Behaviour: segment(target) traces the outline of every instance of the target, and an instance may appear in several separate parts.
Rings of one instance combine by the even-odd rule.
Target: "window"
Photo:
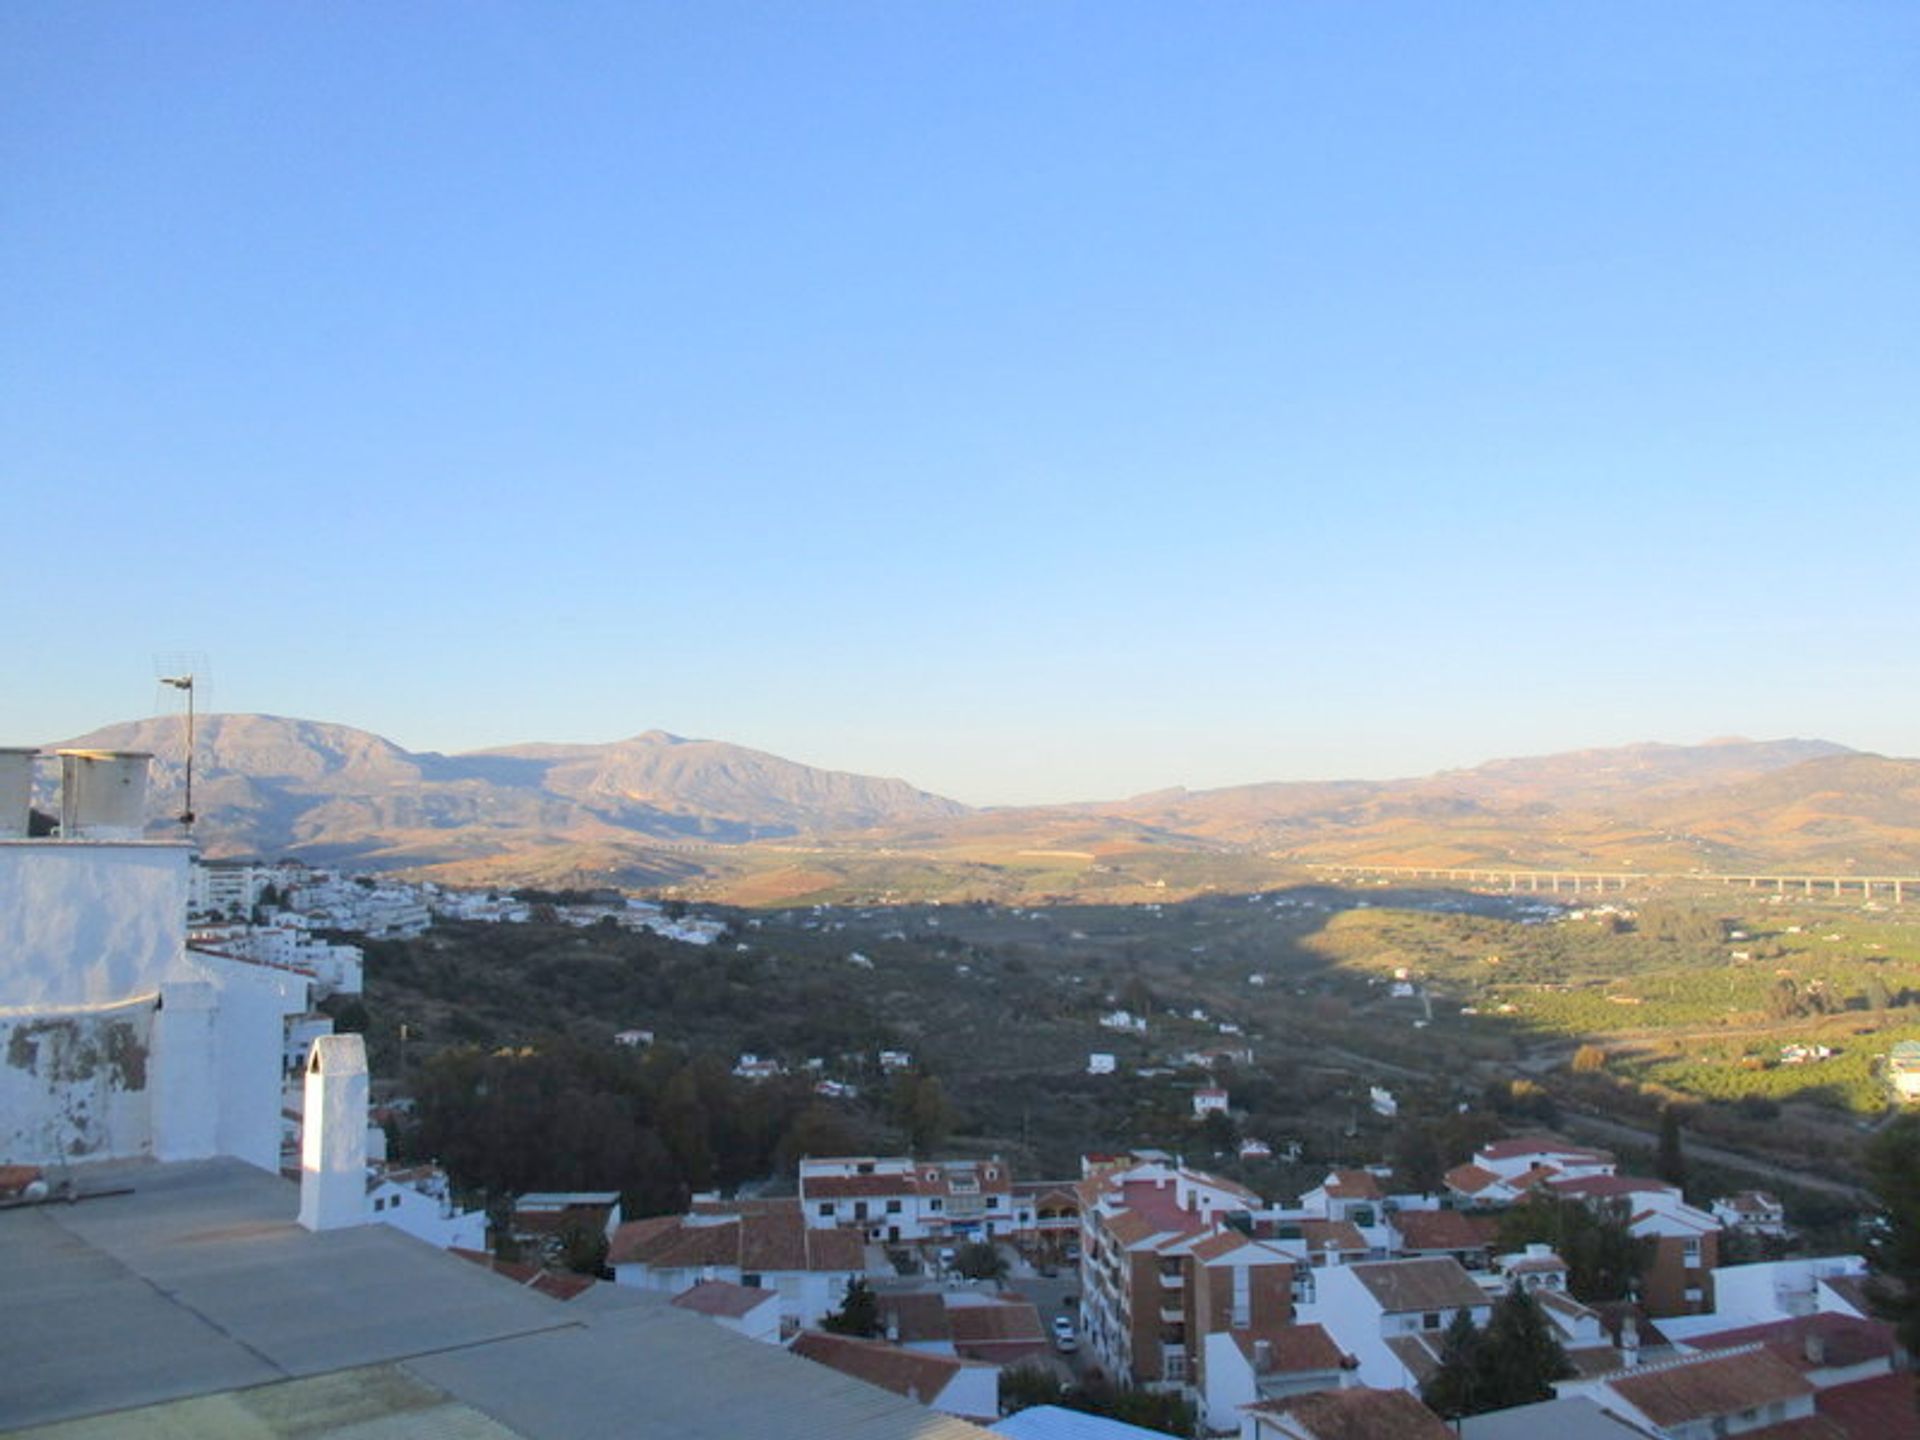
[[[938,1198],[933,1198],[928,1201],[928,1210],[935,1212],[940,1212],[943,1208],[943,1201]]]
[[[1420,1328],[1424,1330],[1435,1330],[1441,1327],[1441,1315],[1437,1312],[1425,1312],[1421,1317]]]
[[[994,1196],[988,1196],[985,1203],[988,1209],[995,1209],[999,1208],[1000,1202],[1000,1197],[996,1195]]]
[[[747,1272],[742,1274],[742,1285],[751,1288],[761,1288],[762,1274],[755,1272]]]
[[[897,1199],[890,1199],[886,1201],[886,1213],[892,1215],[901,1213],[902,1209],[902,1202]]]
[[[1701,1244],[1699,1238],[1686,1238],[1683,1243],[1683,1254],[1687,1260],[1696,1261],[1701,1257]]]
[[[827,1218],[832,1218],[834,1214],[834,1205],[830,1202],[825,1202],[818,1205],[817,1209],[820,1216]]]

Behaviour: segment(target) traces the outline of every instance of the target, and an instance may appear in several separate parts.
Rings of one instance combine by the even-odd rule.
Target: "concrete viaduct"
[[[1561,893],[1565,886],[1572,894],[1599,893],[1657,882],[1683,881],[1799,893],[1807,897],[1822,895],[1840,897],[1849,889],[1856,889],[1866,901],[1879,890],[1900,905],[1909,889],[1920,895],[1920,877],[1731,874],[1640,872],[1563,871],[1503,867],[1489,868],[1377,865],[1313,864],[1305,868],[1338,876],[1371,876],[1460,881],[1504,886],[1510,891]]]

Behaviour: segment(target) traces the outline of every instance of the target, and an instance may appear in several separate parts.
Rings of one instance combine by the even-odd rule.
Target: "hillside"
[[[651,732],[610,745],[528,746],[457,756],[409,752],[380,737],[345,726],[265,715],[209,715],[198,722],[194,799],[201,841],[211,855],[295,855],[321,862],[352,862],[372,866],[425,865],[530,852],[554,846],[634,846],[701,842],[725,844],[955,816],[966,807],[899,782],[816,769],[742,747]],[[154,814],[180,810],[185,738],[182,720],[171,717],[123,723],[58,743],[64,746],[148,750],[156,755]]]
[[[1287,869],[1314,862],[1631,869],[1652,873],[1777,868],[1920,874],[1920,762],[1867,755],[1821,740],[1721,741],[1691,746],[1649,744],[1511,759],[1405,781],[1267,782],[1205,791],[1164,790],[1113,802],[975,810],[895,780],[818,769],[740,746],[652,731],[601,746],[531,743],[457,755],[412,751],[352,727],[262,715],[203,716],[196,759],[197,834],[211,855],[293,855],[321,862],[415,871],[455,883],[668,886],[747,904],[783,904],[847,897],[874,900],[1093,898],[1116,903],[1239,885],[1256,888]],[[111,726],[62,744],[154,751],[157,815],[178,811],[184,725],[172,716]]]

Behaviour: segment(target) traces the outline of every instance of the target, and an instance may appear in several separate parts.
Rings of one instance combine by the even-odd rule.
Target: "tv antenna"
[[[156,660],[157,684],[182,692],[185,702],[184,797],[182,810],[177,818],[183,829],[190,833],[196,818],[193,803],[193,778],[196,741],[196,695],[211,682],[205,655],[173,655]]]

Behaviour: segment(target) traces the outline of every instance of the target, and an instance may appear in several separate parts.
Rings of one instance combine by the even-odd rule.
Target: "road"
[[[1684,1142],[1687,1155],[1713,1164],[1768,1178],[1777,1182],[1830,1193],[1863,1204],[1873,1203],[1867,1192],[1851,1184],[1763,1160],[1697,1140],[1689,1135]],[[1656,1132],[1587,1114],[1569,1110],[1563,1112],[1563,1128],[1596,1136],[1602,1139],[1657,1148],[1658,1136]]]

